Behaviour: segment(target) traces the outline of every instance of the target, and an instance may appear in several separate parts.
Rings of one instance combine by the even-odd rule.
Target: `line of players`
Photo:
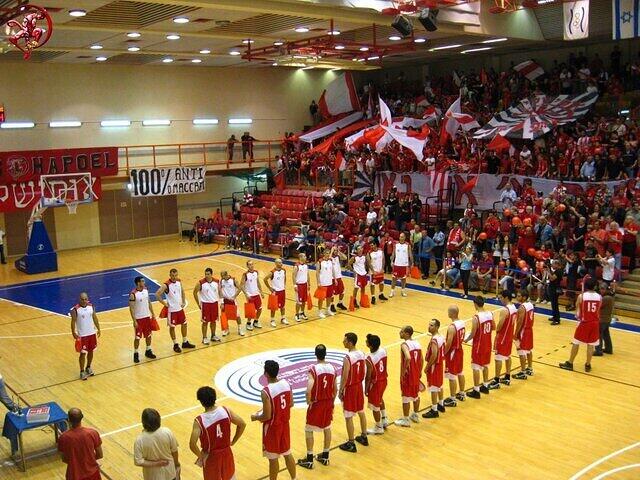
[[[276,314],[280,314],[280,324],[289,325],[285,314],[287,274],[281,259],[276,259],[272,270],[263,278],[255,268],[253,260],[249,260],[239,282],[223,270],[219,279],[214,277],[212,268],[206,268],[204,277],[197,282],[193,290],[193,297],[201,313],[202,343],[220,342],[221,338],[229,334],[228,320],[236,320],[239,336],[245,334],[238,310],[237,298],[242,293],[255,310],[255,318],[247,319],[246,330],[262,329],[261,321],[265,291],[273,295],[276,301],[270,310],[270,326],[277,327]],[[187,304],[185,290],[179,277],[177,269],[173,268],[156,293],[156,297],[162,306],[161,318],[166,318],[174,352],[179,353],[184,349],[196,348],[189,340],[185,308]],[[344,303],[345,289],[341,264],[348,258],[335,247],[325,250],[316,265],[316,279],[318,287],[322,287],[323,295],[318,300],[319,318],[335,315],[340,310],[348,310]],[[386,301],[384,293],[384,251],[379,247],[365,255],[360,247],[346,264],[354,273],[353,306],[359,309],[357,292],[361,292],[360,298],[367,296],[366,287],[370,285],[371,303],[375,305],[376,299]],[[152,303],[143,276],[135,277],[135,288],[130,292],[129,306],[135,332],[133,360],[137,364],[140,360],[140,341],[144,338],[146,345],[144,356],[151,359],[156,358],[151,346],[152,333],[157,327]],[[293,282],[296,295],[296,311],[294,319],[298,322],[308,319],[306,312],[308,306],[312,306],[309,264],[305,255],[301,254],[293,269]],[[390,297],[394,295],[396,284],[400,280],[402,296],[406,296],[406,279],[411,267],[411,251],[403,233],[392,255],[393,275]],[[216,335],[216,323],[221,317],[221,311],[225,313],[221,336]],[[176,333],[178,326],[181,330],[182,342],[178,340]]]
[[[451,305],[447,311],[450,321],[445,336],[440,335],[440,320],[432,319],[427,330],[431,337],[424,356],[421,344],[415,338],[412,326],[405,326],[400,330],[401,346],[401,369],[400,376],[403,416],[395,421],[397,426],[410,427],[411,423],[419,423],[420,391],[425,388],[420,379],[425,372],[432,406],[422,417],[436,418],[449,407],[454,407],[467,396],[478,399],[491,390],[510,383],[510,366],[511,345],[515,342],[521,362],[521,371],[513,377],[523,379],[533,374],[532,361],[534,309],[525,290],[519,293],[520,307],[515,307],[506,291],[501,296],[504,308],[498,309],[495,322],[493,312],[485,310],[483,297],[474,298],[476,313],[473,317],[471,331],[466,336],[466,322],[458,318],[458,306]],[[387,354],[378,335],[367,334],[368,355],[357,349],[358,337],[354,332],[344,334],[343,345],[347,350],[340,373],[332,364],[325,362],[327,350],[322,343],[315,347],[316,364],[310,367],[306,392],[307,408],[305,432],[307,455],[295,462],[291,452],[289,419],[293,400],[291,387],[286,380],[278,378],[279,364],[271,360],[265,361],[264,370],[268,383],[261,392],[262,409],[250,418],[263,424],[263,454],[269,461],[269,479],[278,478],[279,458],[284,457],[287,469],[292,479],[296,478],[296,465],[312,470],[315,461],[328,467],[331,446],[333,414],[336,397],[342,402],[348,439],[338,447],[345,452],[357,453],[357,444],[369,446],[368,435],[382,435],[389,424],[384,399],[388,379],[387,368]],[[207,412],[195,419],[190,446],[204,468],[204,479],[233,479],[235,468],[230,448],[238,439],[244,429],[244,422],[227,409],[218,407],[215,415]],[[474,374],[474,388],[466,395],[463,371],[463,343],[472,340],[471,364]],[[322,451],[314,455],[314,435],[317,431],[323,434]],[[365,395],[374,418],[374,426],[368,429],[365,411]],[[490,382],[488,376],[492,347],[495,353],[495,378]],[[444,400],[443,385],[445,377],[449,379],[450,396]],[[355,435],[354,419],[357,415],[361,434]],[[239,426],[232,440],[230,427],[232,423]],[[502,363],[506,363],[506,372],[502,377]],[[203,450],[196,445],[199,438]]]

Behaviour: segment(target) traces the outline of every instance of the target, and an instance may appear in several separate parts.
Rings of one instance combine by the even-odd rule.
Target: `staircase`
[[[615,314],[636,319],[640,319],[640,273],[635,269],[634,272],[627,275],[623,281],[619,284],[618,293],[616,294],[615,307]]]

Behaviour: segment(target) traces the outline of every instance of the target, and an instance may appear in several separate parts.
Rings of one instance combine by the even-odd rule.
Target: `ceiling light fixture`
[[[338,50],[342,50],[346,48],[345,47],[344,45],[335,45],[334,49]]]
[[[173,58],[165,58],[161,61],[164,63],[172,63],[174,61]]]
[[[245,39],[241,41],[243,42],[242,43],[246,45],[251,44],[255,43],[254,42],[254,40],[250,39]]]
[[[52,128],[76,128],[81,126],[83,124],[79,121],[53,121],[49,123],[49,127]]]
[[[302,70],[309,70],[314,69],[314,66],[306,66],[302,68],[300,69]]]
[[[237,56],[241,55],[241,52],[237,50],[233,50],[229,51],[229,54],[233,56]]]
[[[394,41],[399,41],[403,38],[401,36],[397,35],[392,35],[388,37],[389,40]]]
[[[167,41],[168,40],[176,40],[180,39],[180,35],[176,34],[170,34],[166,36]]]
[[[280,40],[276,40],[278,41],[274,41],[273,44],[275,46],[282,46],[284,43],[284,41]]]
[[[275,62],[271,64],[273,65],[272,66],[276,67],[279,65],[277,64],[279,63]]]
[[[143,126],[168,126],[171,124],[171,120],[159,119],[155,119],[157,120],[145,120],[142,122]]]
[[[250,118],[229,118],[228,120],[228,124],[252,124],[252,119]]]
[[[457,48],[463,46],[460,44],[454,44],[450,45],[447,45],[438,47],[430,48],[429,50],[430,52],[442,50]]]
[[[103,49],[103,46],[98,44],[94,44],[96,45],[92,45],[91,44],[90,49],[95,50],[99,50]]]
[[[35,124],[34,122],[3,122],[5,123],[0,123],[0,128],[5,129],[21,129],[32,128],[36,125]]]
[[[87,13],[86,10],[80,9],[71,9],[73,10],[69,10],[69,15],[73,17],[82,17],[86,16]]]
[[[484,51],[492,49],[492,47],[484,47],[480,48],[477,48],[464,50],[459,53],[461,53],[463,54],[475,52]]]
[[[212,52],[208,49],[203,49],[198,52],[201,54],[209,54]]]
[[[335,36],[339,35],[342,33],[338,30],[332,30],[327,32],[328,35]]]
[[[174,23],[180,24],[184,24],[189,23],[189,19],[186,17],[175,17],[173,20]]]
[[[501,42],[506,41],[509,39],[505,37],[501,37],[503,38],[498,38],[486,40],[481,42],[481,43],[486,44]]]
[[[141,37],[141,34],[138,32],[130,32],[126,34],[127,37],[132,38],[137,38]]]
[[[378,60],[381,57],[377,56],[372,56],[367,58],[368,61]]]
[[[296,27],[295,30],[296,32],[301,33],[305,33],[309,32],[309,28],[305,27]]]
[[[140,50],[140,47],[134,46],[130,46],[132,47],[128,47],[127,50],[131,52],[136,52]]]
[[[363,46],[364,47],[360,47],[359,50],[363,52],[365,52],[369,50],[369,47]]]
[[[193,119],[192,123],[195,125],[217,125],[219,122],[219,120],[215,118],[195,118],[197,119]]]
[[[197,59],[192,59],[191,62],[197,64],[202,63],[202,61],[203,60],[199,59],[195,58]]]
[[[106,120],[100,122],[101,127],[127,127],[131,125],[131,121],[129,120]]]
[[[109,57],[102,56],[98,56],[97,58],[96,56],[96,61],[99,62],[103,62],[107,60],[108,58]]]
[[[425,43],[426,41],[426,39],[421,37],[420,38],[416,38],[414,39],[414,43]]]

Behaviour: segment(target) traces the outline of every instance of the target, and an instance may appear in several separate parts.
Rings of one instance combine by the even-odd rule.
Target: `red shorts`
[[[298,284],[296,285],[297,289],[297,296],[296,300],[298,304],[303,304],[307,302],[308,292],[308,286],[307,282],[302,284]]]
[[[325,399],[313,403],[308,407],[306,417],[306,425],[305,430],[310,431],[319,431],[330,427],[333,419],[334,402],[333,399]]]
[[[375,286],[384,282],[384,273],[374,274],[376,273],[372,274],[371,275],[371,281]]]
[[[363,289],[367,286],[368,282],[368,276],[366,275],[362,275],[356,274],[355,277],[355,284],[356,288],[360,288]]]
[[[413,401],[419,397],[419,388],[420,390],[419,382],[415,383],[412,383],[407,380],[401,379],[401,395],[403,399],[403,403],[406,403],[406,401]]]
[[[599,342],[599,322],[593,322],[595,321],[587,322],[581,321],[578,325],[574,334],[574,338],[573,343],[578,344],[597,345]]]
[[[427,373],[427,381],[430,391],[438,391],[442,389],[443,381],[443,367],[442,363],[438,364],[434,364],[431,369]]]
[[[277,298],[277,307],[280,308],[284,308],[286,299],[286,293],[283,289],[282,291],[276,291],[272,294],[275,294]]]
[[[97,334],[91,334],[93,335],[83,336],[79,338],[80,342],[79,343],[80,348],[79,349],[79,353],[85,353],[92,352],[97,349]]]
[[[495,345],[495,354],[497,360],[506,360],[511,355],[512,351],[513,343],[513,338],[504,341]]]
[[[204,464],[203,473],[204,480],[231,480],[235,474],[235,466],[233,454],[231,448],[225,448],[209,453]]]
[[[262,307],[262,299],[260,295],[255,295],[248,298],[248,302],[253,304],[256,310],[256,311],[261,309]]]
[[[186,323],[186,318],[184,310],[179,310],[181,311],[173,312],[168,312],[168,318],[167,316],[169,326],[174,326],[181,325],[185,323]]]
[[[135,338],[138,339],[147,338],[152,335],[151,318],[147,316],[146,318],[136,319]]]
[[[290,453],[290,431],[289,422],[280,424],[270,425],[267,423],[263,423],[263,455],[269,459],[274,459]]]
[[[341,295],[344,293],[345,287],[344,289],[344,284],[342,278],[336,278],[338,279],[334,279],[333,290],[333,295]],[[327,297],[329,296],[328,294]]]
[[[364,395],[363,388],[361,383],[357,383],[346,387],[344,392],[343,405],[344,415],[346,419],[355,415],[355,414],[364,410]]]
[[[102,479],[99,468],[95,473],[87,477],[82,478],[81,480],[100,480]]]
[[[471,359],[472,367],[475,365],[482,367],[490,364],[491,360],[491,350],[490,345],[488,348],[484,348],[477,350],[472,348],[472,361]]]
[[[375,411],[379,411],[382,403],[384,393],[386,389],[387,385],[387,379],[383,378],[376,382],[371,385],[370,389],[367,393],[367,397],[368,403],[369,408]]]
[[[462,348],[457,349],[446,356],[445,361],[445,375],[447,378],[454,379],[463,372],[463,360],[464,354]]]
[[[408,267],[406,266],[395,266],[394,264],[393,269],[393,277],[401,279],[403,279],[407,277]]]
[[[518,350],[525,351],[529,351],[533,350],[533,333],[532,329],[523,329],[520,335],[519,342],[517,346]]]
[[[201,304],[201,318],[202,322],[214,322],[218,319],[219,315],[219,311],[218,302],[210,303],[205,302]]]
[[[328,299],[332,297],[336,292],[335,293],[335,288],[333,284],[326,286],[322,285],[321,287],[325,289],[326,290],[326,294],[325,298]]]

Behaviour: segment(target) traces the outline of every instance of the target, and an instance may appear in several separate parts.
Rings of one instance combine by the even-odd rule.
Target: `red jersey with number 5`
[[[587,291],[582,294],[582,299],[580,311],[581,316],[580,320],[583,322],[599,322],[600,318],[600,310],[602,302],[602,298],[599,293]]]
[[[292,405],[292,393],[290,384],[285,380],[280,380],[273,383],[269,383],[263,390],[269,399],[271,406],[271,418],[267,421],[263,423],[263,450],[265,454],[286,455],[290,450],[290,431],[289,427],[290,413]]]
[[[312,366],[309,371],[314,381],[311,393],[311,401],[314,402],[325,400],[333,400],[335,395],[334,391],[336,375],[335,367],[333,365],[326,363],[320,363]]]

